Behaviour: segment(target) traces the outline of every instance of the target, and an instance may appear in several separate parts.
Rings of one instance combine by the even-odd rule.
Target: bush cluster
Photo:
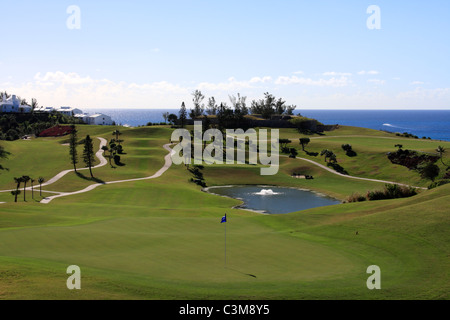
[[[391,199],[411,197],[417,194],[417,190],[412,187],[394,184],[386,184],[383,190],[368,191],[365,196],[357,193],[354,193],[345,200],[346,203],[355,202],[370,201]]]

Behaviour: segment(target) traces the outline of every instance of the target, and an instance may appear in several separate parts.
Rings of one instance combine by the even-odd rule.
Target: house
[[[53,107],[46,107],[42,106],[37,108],[33,111],[36,112],[41,112],[50,113],[55,110]]]
[[[104,114],[98,113],[100,114],[95,114],[91,116],[89,116],[89,124],[98,125],[112,125],[113,123],[111,117]]]
[[[0,104],[0,112],[9,113],[31,113],[32,109],[31,106],[21,104],[20,98],[19,100],[16,96],[17,95],[13,95],[9,98],[8,99],[4,93],[1,95]]]
[[[78,114],[82,114],[83,113],[82,110],[79,109],[66,106],[62,106],[62,107],[56,109],[56,111],[63,114],[67,116],[73,116]]]
[[[84,113],[80,114],[73,115],[75,116],[73,117],[78,118],[83,120],[86,124],[93,125],[112,125],[113,123],[111,117],[104,114],[98,113],[100,114],[89,115],[85,113],[83,114]]]

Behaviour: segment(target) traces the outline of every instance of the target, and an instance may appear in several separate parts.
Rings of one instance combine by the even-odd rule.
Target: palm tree
[[[13,195],[15,195],[15,202],[17,202],[17,197],[19,193],[20,195],[20,190],[19,190],[21,182],[23,181],[22,177],[16,178],[18,177],[14,177],[14,181],[16,182],[16,189],[14,193],[12,192]]]
[[[24,201],[26,201],[26,186],[27,182],[31,179],[30,177],[25,175],[26,176],[22,176],[22,180],[24,183]]]
[[[17,202],[17,196],[22,192],[19,190],[15,190],[11,191],[11,193],[14,197],[15,195],[15,202]]]
[[[35,181],[35,179],[31,178],[30,178],[32,193],[32,199],[34,199],[34,193],[33,184]]]
[[[169,117],[170,113],[168,112],[164,112],[162,115],[164,119],[165,123],[166,125],[167,123],[167,121]]]
[[[444,166],[448,166],[443,162],[443,155],[445,152],[445,151],[444,147],[440,146],[435,150],[439,153],[441,161],[444,165]]]
[[[116,139],[115,140],[120,146],[120,142],[124,142],[121,140],[119,140],[119,136],[123,134],[118,130],[114,130],[113,135],[115,135]]]
[[[39,177],[38,180],[38,182],[40,186],[40,196],[42,196],[42,183],[44,183],[45,179],[43,177]]]

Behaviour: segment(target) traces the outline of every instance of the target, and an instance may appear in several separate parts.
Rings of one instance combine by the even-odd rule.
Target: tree
[[[89,168],[91,177],[94,178],[92,171],[92,166],[94,162],[94,153],[93,142],[89,135],[87,135],[85,139],[83,154],[83,158],[84,162],[88,168]]]
[[[310,138],[301,138],[299,139],[301,146],[302,144],[302,150],[305,151],[305,147],[310,143]]]
[[[1,145],[0,147],[0,159],[6,159],[11,153],[6,151]],[[6,170],[8,169],[4,168],[0,163],[0,170]]]
[[[30,181],[31,178],[30,177],[25,175],[26,176],[22,176],[22,181],[24,184],[24,201],[26,201],[26,185],[28,181]]]
[[[249,111],[247,107],[246,106],[246,101],[247,97],[245,96],[241,96],[240,93],[237,93],[237,97],[233,95],[229,95],[229,98],[232,105],[232,108],[234,108],[235,114],[241,115],[243,116],[247,115]]]
[[[329,163],[337,163],[337,157],[335,153],[331,152],[329,156]]]
[[[423,178],[432,180],[434,183],[435,178],[439,175],[440,171],[440,169],[436,164],[428,162],[429,163],[421,164],[422,165],[418,166],[418,169],[421,174],[421,175]]]
[[[166,125],[167,123],[167,121],[169,117],[170,113],[168,112],[164,112],[162,115],[164,119],[165,123]]]
[[[286,105],[286,101],[281,98],[277,99],[270,93],[264,92],[265,98],[257,101],[253,100],[251,104],[251,108],[250,109],[252,114],[260,114],[266,119],[270,119],[271,116],[275,114],[280,115],[286,114],[287,115],[292,115],[296,107],[295,105],[290,106]]]
[[[348,153],[348,152],[352,151],[352,146],[349,144],[343,144],[342,147],[342,149]]]
[[[123,134],[118,130],[116,130],[112,133],[115,137],[115,141],[120,145],[121,142],[123,142],[123,140],[121,140],[120,141],[119,136]]]
[[[297,150],[294,148],[290,148],[290,156],[288,157],[292,158],[296,158],[296,157],[298,154]]]
[[[399,151],[403,148],[403,145],[401,144],[396,144],[395,147],[397,147]]]
[[[326,163],[327,161],[327,159],[331,157],[332,154],[334,154],[333,152],[327,149],[323,149],[325,150],[322,150],[320,154],[321,156],[325,156],[324,159]]]
[[[37,100],[34,98],[32,98],[32,101],[31,106],[33,111],[39,107]]]
[[[39,177],[38,180],[38,182],[40,186],[40,196],[42,196],[42,183],[46,182],[44,181],[46,180],[42,177]]]
[[[187,113],[186,109],[185,104],[183,101],[181,107],[179,111],[179,116],[181,127],[184,128],[186,121],[187,117]]]
[[[279,143],[281,147],[282,152],[290,152],[290,149],[286,146],[293,141],[290,141],[292,140],[287,139],[279,139]]]
[[[190,116],[191,119],[196,119],[202,116],[204,112],[204,104],[202,104],[203,99],[204,101],[205,96],[199,90],[195,90],[192,94],[193,98],[194,109],[191,109]]]
[[[214,97],[210,97],[208,100],[208,104],[206,109],[206,113],[209,115],[215,115],[217,114],[218,106],[216,103],[215,99]]]
[[[72,126],[72,130],[70,134],[69,141],[69,151],[71,162],[72,163],[74,167],[74,171],[77,172],[76,165],[78,163],[77,144],[77,131],[75,127],[76,126]]]
[[[173,114],[170,114],[168,117],[169,124],[170,122],[172,125],[176,125],[175,124],[178,119],[177,115]]]
[[[31,186],[32,192],[32,199],[34,199],[34,193],[33,184],[35,181],[35,179],[31,178],[30,179]]]
[[[19,190],[13,190],[12,192],[11,190],[11,194],[15,197],[15,202],[17,202],[17,196],[22,192]]]
[[[15,195],[15,202],[17,202],[17,197],[20,193],[20,189],[19,191],[20,185],[23,181],[22,177],[14,177],[14,180],[16,184],[16,189],[14,193],[12,192],[13,195]]]
[[[435,150],[439,153],[441,161],[444,165],[444,166],[448,166],[443,162],[443,154],[446,152],[444,147],[440,146]]]

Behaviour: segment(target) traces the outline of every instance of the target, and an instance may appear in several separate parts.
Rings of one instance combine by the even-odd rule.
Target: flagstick
[[[226,228],[227,222],[225,222],[225,262],[224,267],[226,267]]]

